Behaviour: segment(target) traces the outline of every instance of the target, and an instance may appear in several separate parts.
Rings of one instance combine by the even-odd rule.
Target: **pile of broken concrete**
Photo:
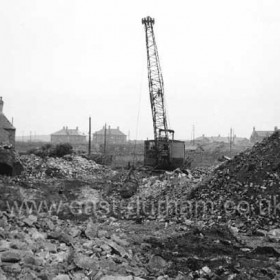
[[[271,136],[260,143],[258,143],[251,149],[239,154],[232,159],[224,163],[216,169],[210,177],[198,188],[193,192],[191,197],[194,201],[198,201],[207,206],[209,211],[205,213],[205,208],[200,211],[200,218],[212,219],[224,222],[230,221],[242,231],[250,231],[254,232],[258,229],[268,230],[280,227],[280,196],[280,134],[278,130]]]
[[[1,238],[0,245],[0,279],[52,279],[56,280],[79,279],[101,279],[105,280],[113,279],[108,275],[122,275],[124,280],[135,279],[139,276],[148,274],[143,265],[141,269],[136,253],[125,235],[120,232],[113,233],[101,228],[114,224],[117,228],[119,226],[113,218],[107,220],[104,225],[95,223],[91,220],[85,223],[80,223],[68,221],[62,221],[55,216],[15,215],[11,213],[1,212],[0,219],[0,234]]]
[[[97,164],[93,161],[77,155],[67,155],[61,158],[57,157],[50,157],[42,158],[32,154],[30,155],[25,155],[21,156],[21,160],[23,164],[24,168],[23,176],[28,178],[41,179],[51,178],[86,179],[84,178],[94,179],[94,175],[98,169],[102,169],[101,165]]]
[[[278,131],[269,138],[246,151],[223,163],[210,174],[208,170],[202,169],[175,171],[152,176],[138,170],[131,177],[109,169],[77,155],[73,155],[62,158],[41,158],[34,155],[21,156],[25,170],[21,176],[16,177],[10,181],[0,178],[3,205],[0,215],[0,279],[91,280],[174,279],[178,280],[203,279],[280,279],[280,229],[278,203],[274,205],[279,192],[280,168],[280,136]],[[37,211],[33,208],[16,208],[5,211],[6,201],[12,203],[16,199],[19,203],[29,199],[31,204],[45,200],[50,203],[61,201],[71,205],[78,206],[82,213],[87,205],[97,206],[100,201],[114,209],[101,214],[98,219],[92,214],[57,215],[51,211]],[[179,204],[177,209],[180,213],[172,211],[178,206],[173,202],[192,202],[193,209],[186,214],[181,208],[184,204]],[[142,213],[137,204],[139,200],[145,205],[157,206],[157,211]],[[138,186],[131,195],[122,196],[117,192],[132,186]],[[172,207],[162,212],[158,205],[163,202],[164,207]],[[113,215],[114,210],[121,215]],[[172,210],[170,216],[167,210]]]

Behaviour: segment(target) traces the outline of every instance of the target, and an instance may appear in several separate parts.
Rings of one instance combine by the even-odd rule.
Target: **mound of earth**
[[[21,156],[21,160],[24,166],[24,170],[23,176],[29,178],[40,179],[44,179],[52,177],[58,178],[77,179],[84,179],[87,177],[92,180],[92,175],[96,173],[97,170],[102,169],[100,165],[91,160],[88,160],[80,156],[74,155],[68,155],[61,158],[57,158],[49,157],[42,158],[32,154],[28,155]]]
[[[236,156],[231,160],[224,163],[215,170],[208,180],[192,193],[192,200],[197,201],[204,202],[203,206],[200,210],[200,216],[205,215],[205,210],[210,211],[211,217],[215,219],[219,219],[226,222],[230,219],[236,219],[236,223],[245,229],[252,229],[253,231],[257,228],[262,227],[266,229],[280,226],[279,220],[280,208],[279,200],[280,190],[280,134],[278,130],[271,136],[260,143],[255,144],[252,149],[246,151]],[[207,203],[207,209],[204,207]]]

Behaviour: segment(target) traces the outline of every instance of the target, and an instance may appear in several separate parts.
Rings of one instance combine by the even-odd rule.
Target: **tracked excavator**
[[[154,27],[155,20],[149,16],[142,19],[142,24],[144,25],[146,41],[147,60],[148,78],[150,101],[152,114],[154,138],[153,140],[146,140],[144,143],[144,165],[153,167],[156,169],[170,170],[175,169],[184,165],[185,151],[185,143],[182,141],[174,140],[174,130],[168,128],[164,96],[164,85],[162,73],[160,65],[158,51],[155,39],[154,30],[153,25]]]

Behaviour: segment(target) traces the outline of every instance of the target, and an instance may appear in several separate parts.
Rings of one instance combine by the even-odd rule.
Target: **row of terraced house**
[[[109,125],[106,129],[104,125],[103,128],[97,131],[92,134],[92,139],[93,143],[98,144],[104,144],[106,138],[106,142],[112,144],[125,144],[127,140],[127,136],[121,131],[119,127],[115,128],[111,128]],[[65,125],[62,129],[52,134],[51,135],[51,142],[54,143],[62,143],[79,144],[86,143],[86,135],[80,131],[78,127],[71,129],[66,126]]]

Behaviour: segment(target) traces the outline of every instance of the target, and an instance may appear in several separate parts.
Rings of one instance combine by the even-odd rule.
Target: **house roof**
[[[201,136],[194,139],[197,141],[210,141],[208,137],[204,136]]]
[[[118,129],[120,128],[115,129],[111,128],[107,128],[106,130],[106,134],[108,135],[112,135],[127,136],[122,132]],[[104,127],[100,130],[95,132],[94,134],[99,135],[104,135],[105,133],[105,129]]]
[[[229,142],[229,138],[228,137],[218,136],[213,136],[209,137],[210,140],[214,142],[222,142],[226,143]]]
[[[261,137],[266,137],[271,135],[275,132],[273,131],[255,131],[256,134]]]
[[[7,129],[15,130],[15,128],[11,123],[6,117],[3,113],[0,113],[0,128]]]
[[[199,141],[210,142],[225,142],[225,143],[229,141],[229,138],[228,137],[224,137],[219,135],[220,136],[201,136],[196,138],[195,140]]]
[[[67,127],[63,127],[62,129],[56,132],[51,134],[51,135],[64,136],[86,136],[80,132],[79,132],[78,128],[74,129],[68,129]]]

